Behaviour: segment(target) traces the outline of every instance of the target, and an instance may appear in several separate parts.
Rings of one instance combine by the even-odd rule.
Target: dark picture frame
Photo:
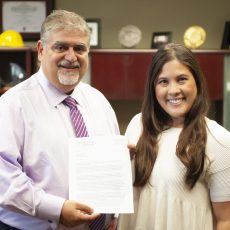
[[[153,32],[151,46],[152,49],[157,49],[166,44],[171,42],[172,38],[172,32],[168,31],[166,32]]]
[[[18,31],[22,36],[24,40],[38,40],[40,37],[40,31],[42,22],[44,21],[47,15],[51,13],[54,8],[54,0],[41,0],[37,1],[25,0],[16,1],[12,0],[0,0],[0,32],[12,29]]]
[[[86,21],[91,31],[91,35],[90,46],[92,48],[101,48],[101,20],[97,18],[93,18],[89,19],[86,19]]]
[[[230,47],[230,21],[226,21],[225,24],[223,36],[221,45],[221,49],[229,49]]]

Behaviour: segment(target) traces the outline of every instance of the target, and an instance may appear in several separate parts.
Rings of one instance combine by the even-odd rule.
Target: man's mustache
[[[80,66],[79,62],[72,62],[74,63],[67,61],[63,61],[59,63],[58,66],[60,67],[67,68],[71,68],[69,69],[73,68],[72,69],[76,68],[80,68]]]

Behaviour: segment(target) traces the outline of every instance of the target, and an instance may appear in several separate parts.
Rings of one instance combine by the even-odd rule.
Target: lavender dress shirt
[[[68,138],[76,136],[75,135],[69,114],[69,108],[62,103],[66,95],[55,88],[47,79],[44,75],[41,68],[36,74],[6,92],[0,99],[0,221],[17,228],[26,230],[68,229],[58,224],[61,210],[65,199],[68,199]],[[97,90],[86,84],[80,82],[71,95],[79,104],[80,109],[85,121],[89,135],[100,135],[119,134],[119,130],[117,120],[113,109],[103,95]],[[72,229],[84,230],[88,229],[88,225],[86,224]]]

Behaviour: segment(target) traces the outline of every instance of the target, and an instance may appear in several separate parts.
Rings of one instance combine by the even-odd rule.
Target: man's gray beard
[[[78,82],[79,78],[79,73],[68,73],[60,71],[59,70],[57,74],[58,76],[59,82],[64,85],[74,85]]]

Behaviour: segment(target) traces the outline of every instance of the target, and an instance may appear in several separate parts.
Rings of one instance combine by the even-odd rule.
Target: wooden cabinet
[[[156,51],[152,49],[139,50],[139,49],[96,49],[90,51],[90,79],[92,86],[98,89],[110,100],[121,100],[125,101],[134,100],[142,101],[143,97],[146,79],[148,75],[149,68],[152,58]],[[230,61],[230,50],[193,50],[196,56],[207,81],[208,90],[212,104],[213,118],[217,120],[220,124],[223,122],[230,125],[226,115],[225,115],[223,120],[223,108],[224,106],[224,115],[227,114],[227,101],[229,101],[230,83],[229,79],[230,73],[229,65]],[[10,62],[20,65],[25,71],[27,77],[31,76],[38,69],[36,49],[27,47],[22,48],[0,48],[0,76],[6,72]],[[4,88],[0,88],[0,95],[7,90]],[[224,87],[224,81],[227,86],[228,84],[227,91]],[[225,102],[223,107],[223,101]],[[225,100],[224,97],[224,91],[225,95]]]
[[[144,90],[144,86],[146,79],[149,65],[151,60],[152,54],[150,53],[137,53],[115,52],[91,52],[91,81],[92,85],[101,91],[110,99],[141,99],[143,95]]]
[[[31,48],[25,47],[23,48],[0,48],[0,55],[1,59],[0,66],[0,75],[5,72],[7,68],[9,63],[12,62],[17,64],[21,66],[25,71],[27,76],[29,76],[32,72],[32,55]]]
[[[7,73],[9,67],[9,63],[15,63],[17,64],[24,69],[26,73],[26,77],[28,77],[32,74],[33,70],[33,64],[32,53],[31,48],[26,47],[20,48],[5,48],[1,47],[0,50],[0,77]],[[0,94],[4,92],[6,90],[5,88],[1,88],[0,90]]]
[[[156,51],[154,50],[91,50],[91,82],[93,86],[101,91],[108,99],[117,100],[123,99],[128,100],[140,100],[143,98],[144,88],[152,57]],[[207,81],[207,85],[210,97],[213,100],[223,100],[223,82],[224,60],[224,55],[230,55],[230,52],[226,51],[220,51],[194,51],[203,72]]]
[[[90,71],[91,83],[94,87],[100,90],[108,99],[115,100],[141,100],[143,97],[145,84],[148,73],[151,60],[156,50],[146,49],[147,50],[127,49],[118,50],[112,49],[96,49],[91,51],[90,55],[91,61],[91,67]],[[194,52],[200,64],[206,78],[209,93],[211,100],[222,100],[223,96],[224,56],[230,55],[230,51],[218,50],[202,51],[204,50],[195,50]],[[37,58],[37,51],[33,48],[26,47],[22,48],[0,48],[0,56],[1,60],[0,65],[0,76],[6,73],[10,62],[16,63],[24,69],[27,77],[31,76],[38,69]]]
[[[230,55],[230,53],[226,53],[222,51],[194,51],[203,73],[206,79],[209,96],[211,100],[223,100],[223,92],[224,72],[224,59],[225,55]]]
[[[92,50],[90,54],[91,60],[91,84],[98,89],[110,100],[142,100],[144,92],[145,84],[148,73],[151,60],[156,50],[117,50],[111,49],[105,50],[102,49],[98,50]],[[226,123],[226,115],[223,119],[223,109],[227,106],[223,106],[224,88],[224,75],[226,75],[226,58],[230,58],[230,50],[194,50],[194,52],[205,76],[210,99],[211,99],[211,108],[208,116],[215,120],[221,124]]]
[[[91,57],[91,84],[96,88],[100,90],[106,97],[110,99],[121,100],[129,100],[142,99],[147,75],[150,62],[153,54],[149,52],[139,52],[112,50],[105,51],[103,50],[96,51],[92,51],[90,55]]]

